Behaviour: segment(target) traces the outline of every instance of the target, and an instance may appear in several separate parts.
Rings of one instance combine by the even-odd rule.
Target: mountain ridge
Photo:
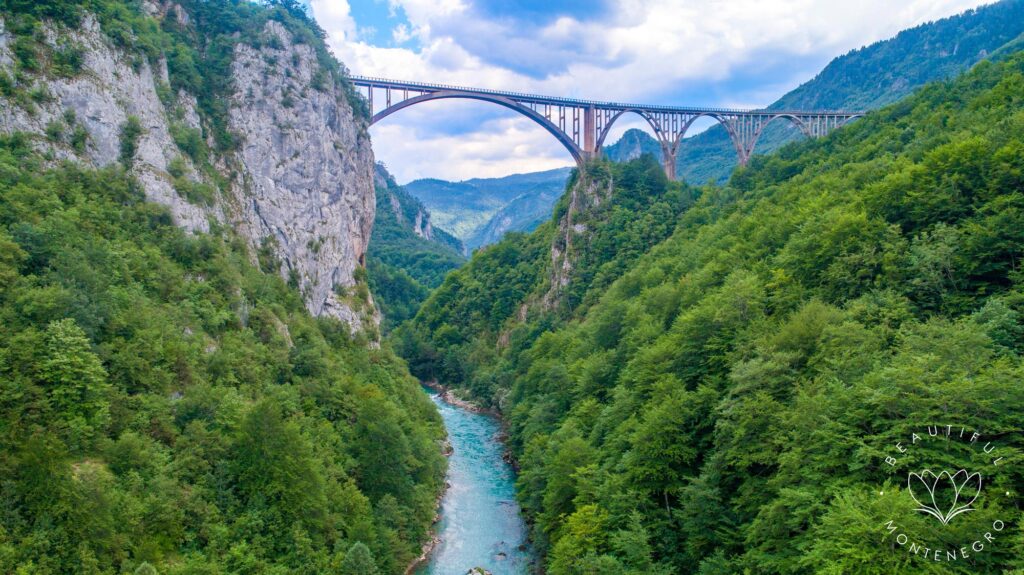
[[[436,225],[450,232],[464,242],[467,249],[472,250],[491,243],[506,231],[525,231],[549,214],[551,207],[563,190],[572,168],[558,168],[539,172],[516,174],[495,178],[474,178],[458,182],[451,182],[434,178],[414,180],[405,185],[406,190],[425,204],[434,216]],[[515,201],[521,207],[528,206],[526,213],[516,213]]]
[[[850,51],[833,59],[816,75],[773,102],[768,109],[872,109],[896,100],[928,82],[957,74],[979,60],[997,54],[1002,50],[1011,51],[1015,43],[1024,42],[1024,1],[1004,0],[901,31],[892,37]],[[677,155],[677,175],[692,184],[726,180],[736,164],[735,152],[726,131],[717,123],[706,130],[683,141]],[[628,161],[648,152],[662,162],[661,146],[648,131],[634,128],[626,131],[620,139],[603,150],[612,161]],[[441,227],[457,225],[461,239],[476,247],[492,243],[497,234],[474,238],[483,228],[498,229],[494,220],[502,209],[492,204],[478,208],[479,214],[468,224],[447,217]],[[775,122],[766,129],[755,151],[763,155],[804,137],[797,129],[784,122]],[[509,225],[508,230],[529,231],[550,212],[541,212],[548,207],[546,202],[536,204],[536,212],[522,218],[528,225]],[[462,184],[437,179],[419,180],[440,188]],[[477,192],[473,188],[452,188],[468,196]],[[427,187],[410,183],[413,194]],[[527,178],[531,174],[517,174],[510,178]],[[929,54],[922,61],[921,54]]]

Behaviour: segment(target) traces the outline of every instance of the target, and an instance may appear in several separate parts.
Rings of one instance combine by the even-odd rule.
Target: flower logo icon
[[[957,515],[972,510],[971,506],[981,492],[981,477],[979,473],[970,474],[962,469],[953,474],[945,471],[935,474],[926,469],[919,474],[911,472],[908,476],[908,488],[912,497],[920,506],[918,510],[933,516],[945,525]]]

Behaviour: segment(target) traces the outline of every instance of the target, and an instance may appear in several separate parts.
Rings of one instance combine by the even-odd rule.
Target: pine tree
[[[356,542],[350,548],[341,564],[341,575],[378,575],[379,571],[369,549],[361,542]]]

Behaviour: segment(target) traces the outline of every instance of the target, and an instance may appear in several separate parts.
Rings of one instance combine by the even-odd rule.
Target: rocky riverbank
[[[501,416],[500,412],[495,409],[483,407],[469,400],[464,399],[457,396],[455,390],[441,384],[436,381],[426,381],[421,384],[437,392],[445,402],[460,408],[471,412],[489,415],[500,418]]]

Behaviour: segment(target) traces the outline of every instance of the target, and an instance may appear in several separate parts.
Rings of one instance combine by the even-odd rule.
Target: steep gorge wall
[[[352,109],[336,87],[310,88],[319,65],[310,45],[294,44],[288,32],[278,22],[269,22],[267,31],[279,38],[280,49],[239,45],[232,69],[235,87],[230,114],[230,128],[245,138],[238,154],[243,175],[235,190],[240,212],[239,229],[255,244],[271,237],[278,247],[277,252],[288,272],[297,273],[311,313],[337,316],[356,326],[367,320],[378,322],[380,318],[362,317],[335,289],[353,287],[356,268],[363,264],[374,221],[375,195],[373,179],[374,159],[366,126],[354,120]]]
[[[30,74],[16,70],[15,37],[0,18],[0,72],[19,79],[24,91],[36,95],[28,99],[3,98],[0,108],[0,133],[30,133],[35,143],[57,161],[69,158],[98,168],[124,162],[143,187],[148,199],[168,207],[176,223],[190,231],[208,231],[212,223],[231,225],[247,242],[253,255],[272,248],[282,276],[298,284],[311,314],[337,317],[357,329],[376,326],[380,319],[365,291],[356,289],[374,220],[373,155],[365,123],[355,116],[342,87],[333,82],[314,82],[322,67],[312,46],[296,42],[289,31],[277,21],[268,21],[263,35],[277,39],[257,46],[237,43],[231,68],[233,93],[228,96],[228,126],[240,143],[236,150],[213,158],[214,174],[194,164],[175,142],[173,130],[207,128],[193,96],[183,91],[167,97],[169,81],[165,60],[152,65],[145,59],[115,47],[92,16],[86,14],[77,30],[50,24],[44,25],[44,43],[54,50],[69,43],[79,48],[83,58],[80,72],[66,77],[45,70]],[[189,25],[189,16],[179,5],[147,1],[143,8],[155,18],[175,18],[180,25]],[[132,158],[123,159],[123,129],[135,117],[142,128]],[[222,182],[213,198],[197,199],[182,191],[182,181],[216,191],[215,178]],[[57,131],[86,133],[84,142],[70,143],[70,136],[54,137]]]
[[[567,190],[567,206],[558,221],[550,251],[551,271],[548,288],[541,301],[542,309],[550,311],[559,307],[562,303],[562,296],[572,280],[576,261],[581,251],[586,249],[587,243],[594,232],[588,226],[591,214],[612,196],[614,185],[612,177],[606,173],[592,173],[588,170],[583,170]],[[522,308],[519,315],[521,320],[525,319],[526,309]]]
[[[0,109],[0,130],[4,133],[24,132],[38,136],[39,143],[58,160],[76,160],[98,167],[116,164],[120,159],[121,131],[131,115],[139,119],[143,130],[138,142],[132,172],[144,187],[148,198],[169,208],[178,224],[192,231],[207,231],[211,220],[224,221],[223,209],[192,204],[175,191],[168,169],[172,160],[181,155],[170,134],[170,124],[157,91],[157,83],[167,83],[166,65],[154,70],[146,61],[133,68],[131,58],[112,48],[94,17],[86,16],[78,30],[60,30],[47,26],[44,30],[47,44],[55,48],[59,42],[70,42],[82,48],[83,57],[82,72],[71,77],[52,76],[41,74],[34,78],[35,86],[46,97],[34,99],[30,106],[17,105],[6,98]],[[67,124],[68,112],[72,113],[77,126],[64,126],[70,130],[82,126],[87,134],[85,146],[77,148],[46,140],[47,126]],[[0,71],[14,77],[14,37],[0,18]],[[199,124],[194,101],[183,94],[178,104],[186,117]],[[197,179],[196,171],[192,169],[189,178]]]

